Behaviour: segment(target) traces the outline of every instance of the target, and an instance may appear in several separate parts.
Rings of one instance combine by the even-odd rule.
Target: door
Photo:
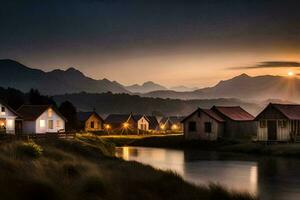
[[[267,123],[268,131],[268,140],[277,140],[277,121],[273,120],[272,121],[268,121]]]

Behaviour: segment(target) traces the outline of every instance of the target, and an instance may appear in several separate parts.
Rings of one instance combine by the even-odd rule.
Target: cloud
[[[263,61],[265,62],[260,62],[254,65],[250,66],[249,66],[231,67],[227,69],[234,69],[232,70],[239,69],[253,69],[270,68],[287,68],[296,67],[300,67],[300,62],[292,61]]]

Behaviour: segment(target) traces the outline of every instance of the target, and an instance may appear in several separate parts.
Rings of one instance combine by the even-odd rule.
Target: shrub
[[[38,145],[32,141],[28,142],[23,142],[16,146],[16,156],[19,157],[24,157],[37,158],[41,156],[43,151],[42,147]]]

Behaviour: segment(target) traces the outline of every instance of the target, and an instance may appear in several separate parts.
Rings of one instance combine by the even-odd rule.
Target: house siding
[[[0,104],[0,108],[3,107],[5,108],[5,112],[0,112],[0,119],[4,119],[5,121],[6,133],[11,134],[15,134],[15,121],[17,117],[15,114],[4,105]]]
[[[145,119],[145,117],[140,118],[137,122],[137,126],[139,130],[141,130],[148,131],[149,129],[149,124],[148,120]]]
[[[48,113],[49,109],[47,109],[43,114],[39,116],[35,122],[35,133],[41,134],[42,133],[56,133],[60,131],[61,130],[65,130],[65,123],[64,119],[62,119],[53,109],[52,112],[52,116],[50,117],[49,118]],[[40,120],[45,120],[45,127],[40,127]],[[53,120],[53,129],[50,129],[49,126],[49,120]],[[57,120],[61,121],[60,122],[60,126],[58,128],[57,124]]]
[[[103,124],[102,120],[98,119],[100,118],[95,115],[97,114],[92,114],[85,123],[85,131],[99,131],[103,129]],[[94,128],[91,127],[91,123],[94,122]]]
[[[185,139],[190,140],[194,139],[211,140],[216,140],[218,137],[222,135],[223,131],[223,124],[219,122],[218,122],[203,112],[202,113],[201,111],[199,116],[197,111],[187,119],[184,121],[183,126]],[[205,133],[205,122],[210,122],[211,124],[211,133]],[[196,122],[196,131],[189,131],[189,123],[192,122]]]

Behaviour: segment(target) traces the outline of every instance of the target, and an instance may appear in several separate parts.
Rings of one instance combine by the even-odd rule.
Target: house
[[[170,116],[168,117],[163,117],[160,122],[159,124],[160,126],[160,130],[163,131],[171,131],[182,132],[183,130],[183,124],[180,122],[185,118],[183,117],[174,116]]]
[[[7,105],[4,102],[0,101],[0,133],[3,133],[14,134],[20,130],[21,130],[21,125],[20,121],[21,119],[19,114]]]
[[[79,121],[78,127],[80,130],[89,131],[99,131],[103,130],[104,122],[104,121],[98,113],[94,111],[90,112],[79,112],[77,113],[77,117],[78,123]]]
[[[214,106],[210,109],[203,109],[199,108],[181,121],[184,125],[184,134],[186,139],[196,139],[215,140],[220,137],[226,138],[243,139],[249,139],[256,134],[256,123],[253,116],[239,106]]]
[[[105,129],[108,130],[122,130],[120,131],[127,130],[137,130],[137,124],[135,120],[131,114],[109,114],[105,120]]]
[[[212,110],[208,109],[204,109],[198,108],[198,109],[185,118],[181,121],[183,123],[185,140],[186,139],[196,139],[211,140],[215,140],[220,137],[222,137],[224,129],[224,124],[225,120],[215,112]]]
[[[23,120],[23,132],[26,133],[34,133],[38,134],[49,133],[53,133],[64,132],[65,128],[65,123],[66,119],[64,117],[54,106],[50,105],[22,105],[17,111],[21,116]]]
[[[254,120],[254,116],[253,116],[249,113],[239,106],[214,106],[210,109],[215,112],[225,120],[224,127],[224,132],[223,137],[227,138],[242,139],[249,139],[255,136],[256,136],[257,129],[257,125],[255,121]]]
[[[140,130],[145,131],[149,131],[149,122],[148,118],[144,115],[132,115],[133,118],[137,124],[137,129]]]
[[[257,141],[288,141],[297,139],[300,135],[300,104],[275,104],[271,103],[254,119],[258,122],[257,133]]]
[[[159,124],[157,118],[154,116],[146,116],[149,122],[149,130],[152,131],[159,131]]]

